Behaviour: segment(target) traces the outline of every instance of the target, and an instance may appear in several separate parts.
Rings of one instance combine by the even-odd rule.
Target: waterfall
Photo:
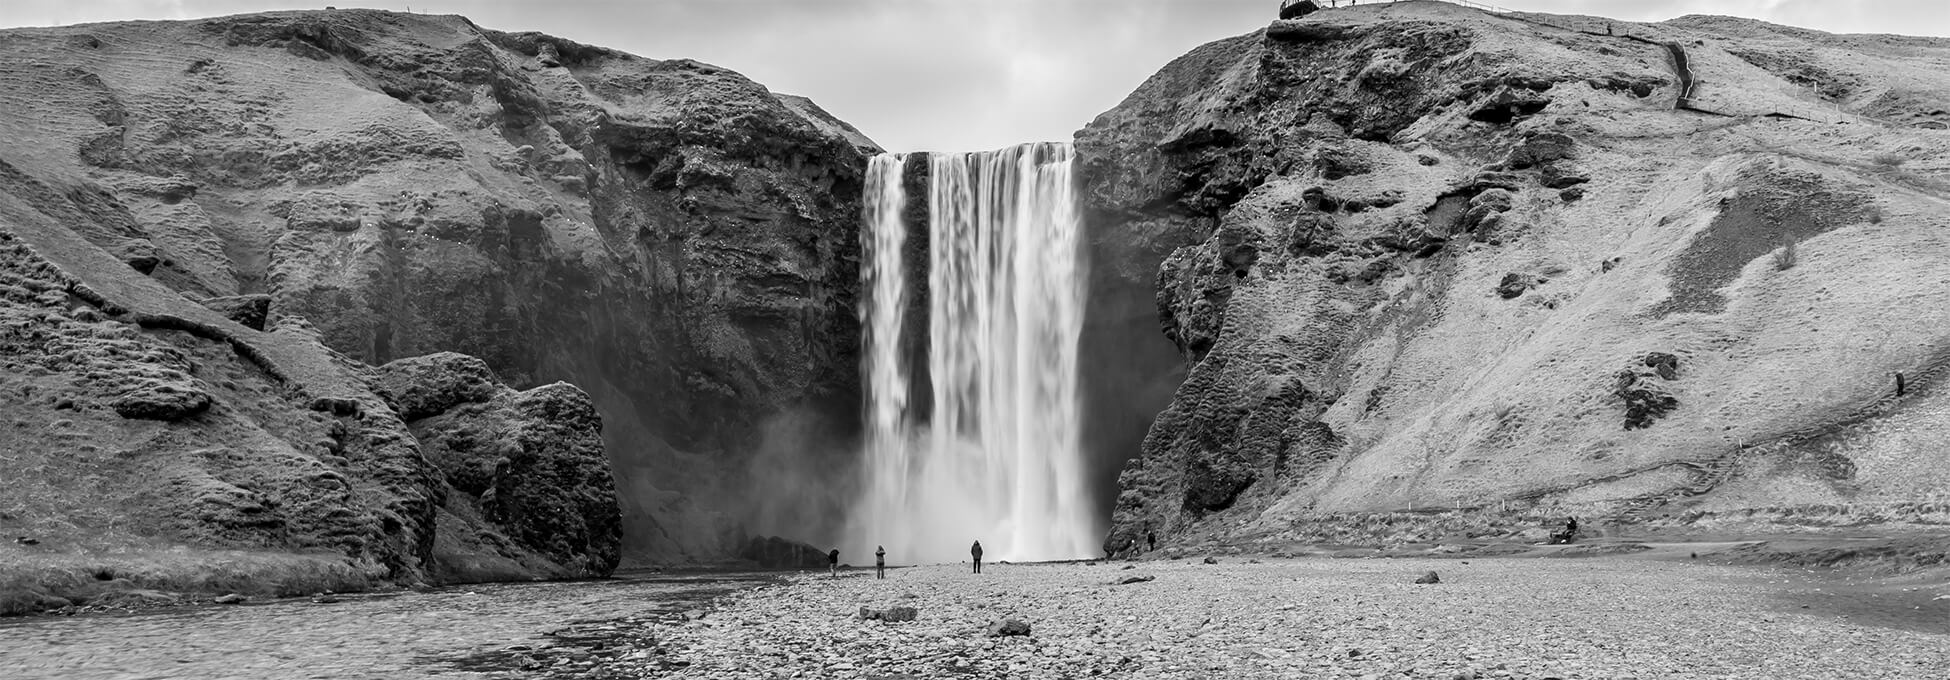
[[[863,213],[863,371],[868,394],[862,499],[853,505],[847,553],[863,554],[882,544],[899,563],[965,560],[970,542],[983,540],[987,560],[1046,560],[1094,556],[1099,527],[1088,495],[1081,444],[1077,354],[1082,322],[1083,272],[1069,145],[1030,144],[989,152],[929,155],[926,370],[931,383],[931,409],[925,423],[909,409],[908,399],[915,368],[901,348],[913,268],[904,259],[907,228],[901,218],[907,200],[900,182],[905,160],[885,153],[870,162]]]

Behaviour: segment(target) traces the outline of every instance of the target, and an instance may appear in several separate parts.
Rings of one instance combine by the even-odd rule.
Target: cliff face
[[[1790,517],[1832,505],[1890,522],[1942,519],[1950,459],[1926,443],[1950,430],[1938,381],[1950,358],[1950,282],[1932,274],[1950,254],[1943,209],[1950,197],[1949,41],[1881,36],[1836,36],[1733,19],[1690,17],[1654,25],[1538,15],[1494,15],[1432,2],[1327,10],[1203,47],[1173,63],[1077,135],[1087,216],[1101,269],[1154,272],[1155,319],[1189,371],[1122,476],[1107,550],[1137,546],[1148,529],[1179,541],[1272,541],[1328,537],[1365,513],[1442,508],[1508,516],[1597,515],[1618,522]]]
[[[0,151],[11,170],[46,195],[11,195],[155,284],[274,320],[303,318],[319,344],[371,366],[445,350],[472,355],[516,390],[563,380],[581,387],[602,417],[600,435],[621,492],[626,543],[643,560],[710,559],[740,548],[741,496],[763,423],[789,413],[804,437],[844,438],[855,421],[857,199],[867,140],[802,98],[777,95],[735,73],[687,60],[655,61],[545,36],[486,31],[459,17],[337,10],[253,15],[187,22],[113,24],[0,32],[0,128],[7,138],[37,140]],[[482,414],[401,413],[410,429],[466,459],[458,428],[511,445],[529,421],[574,420],[565,455],[585,460],[594,449],[594,417],[503,395],[481,398]],[[496,500],[448,510],[493,517]],[[83,283],[108,274],[63,267]],[[502,488],[470,476],[470,494]]]

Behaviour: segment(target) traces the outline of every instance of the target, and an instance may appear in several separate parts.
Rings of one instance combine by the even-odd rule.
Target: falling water
[[[901,218],[906,199],[899,183],[904,160],[888,154],[872,159],[866,193],[863,278],[870,295],[862,308],[868,392],[865,497],[855,508],[849,546],[885,545],[896,561],[932,562],[965,559],[970,541],[983,540],[987,559],[1038,560],[1089,557],[1098,530],[1087,494],[1080,443],[1077,352],[1082,320],[1082,271],[1069,146],[1034,143],[991,152],[929,155],[928,334],[927,370],[932,384],[930,422],[919,422],[907,404],[913,370],[899,346],[911,285],[903,259],[906,230]]]

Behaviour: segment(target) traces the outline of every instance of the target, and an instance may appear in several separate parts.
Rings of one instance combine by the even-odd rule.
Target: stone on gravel
[[[858,614],[862,620],[878,620],[886,622],[900,622],[913,621],[918,618],[918,609],[910,606],[898,606],[878,610],[862,606]]]
[[[1124,585],[1154,581],[1156,577],[1153,575],[1133,575],[1118,581],[1118,585]]]
[[[1028,636],[1032,630],[1030,624],[1016,619],[1004,619],[992,623],[987,630],[987,636],[992,637],[1019,636]]]
[[[1414,580],[1414,584],[1437,584],[1441,583],[1440,579],[1436,571],[1431,570]]]
[[[218,604],[233,605],[246,603],[249,599],[248,597],[240,594],[232,593],[215,597],[214,602]]]
[[[1219,564],[1219,560],[1215,557],[1211,556],[1208,556],[1203,559],[1204,564],[1214,565]]]

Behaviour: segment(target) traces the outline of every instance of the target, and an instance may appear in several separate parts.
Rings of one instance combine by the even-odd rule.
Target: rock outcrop
[[[486,402],[465,414],[433,416],[408,424],[367,377],[368,369],[324,347],[302,319],[287,317],[267,332],[243,326],[170,290],[45,217],[49,209],[13,200],[16,190],[0,201],[0,388],[11,417],[0,445],[11,502],[0,514],[10,532],[55,537],[65,548],[27,573],[9,573],[6,588],[58,586],[77,574],[111,574],[116,560],[149,553],[130,588],[175,590],[207,587],[211,565],[265,592],[284,595],[397,583],[608,574],[617,564],[620,531],[614,489],[594,410],[583,393],[562,383],[517,393],[488,378]],[[457,482],[466,475],[442,456],[452,438],[426,435],[456,421],[498,429],[509,449],[487,473],[498,502],[478,502]],[[454,394],[443,373],[395,371],[384,380],[385,394]],[[480,366],[472,357],[445,356],[397,363]],[[295,553],[286,558],[224,556],[237,550]],[[504,561],[497,570],[477,568],[484,558]]]
[[[869,141],[803,98],[779,95],[726,69],[686,60],[656,61],[543,35],[485,30],[463,18],[360,10],[268,13],[183,22],[137,22],[0,31],[0,130],[37,144],[0,149],[0,199],[39,215],[116,262],[119,273],[60,265],[88,285],[130,275],[204,302],[222,320],[277,338],[288,331],[370,366],[445,351],[478,357],[464,383],[381,385],[397,412],[369,392],[316,394],[328,417],[370,421],[381,410],[417,429],[460,425],[517,437],[533,419],[520,396],[559,380],[579,386],[601,417],[600,437],[616,476],[628,549],[639,560],[725,559],[739,548],[748,469],[767,420],[788,415],[815,441],[844,439],[856,425],[857,196]],[[600,502],[606,491],[497,524],[493,502],[468,500],[516,548],[578,573],[604,569],[614,546],[599,538],[526,536],[556,513]],[[116,409],[140,418],[180,421],[227,397],[176,377],[182,367],[160,356],[142,388],[118,391]],[[576,461],[560,472],[589,472],[592,430],[576,425],[559,444],[503,450],[518,474],[522,454]],[[429,489],[408,526],[467,509]],[[6,227],[34,248],[47,251],[46,237]],[[527,492],[489,484],[502,503]],[[413,441],[404,424],[391,430],[408,449]],[[570,533],[606,529],[573,521]],[[414,475],[442,476],[418,462]],[[425,555],[431,533],[413,538]],[[131,313],[164,314],[153,304]]]
[[[739,559],[747,560],[765,568],[780,569],[821,569],[828,565],[827,553],[811,545],[776,536],[762,537],[753,536],[749,539],[738,554]]]
[[[587,394],[562,382],[517,392],[497,381],[482,360],[466,355],[442,353],[393,361],[379,368],[374,390],[405,419],[430,463],[440,471],[447,485],[441,515],[471,520],[460,524],[473,532],[442,532],[435,545],[435,557],[450,579],[482,579],[537,570],[552,576],[596,576],[609,574],[621,557],[621,519],[614,484],[602,444],[602,422]]]
[[[1928,65],[1950,54],[1950,41],[1879,36],[1835,36],[1741,20],[1689,17],[1652,25],[1532,14],[1492,14],[1436,2],[1325,9],[1197,49],[1168,66],[1076,136],[1092,252],[1115,301],[1153,271],[1156,320],[1187,374],[1122,475],[1106,550],[1130,550],[1150,527],[1184,545],[1395,531],[1377,515],[1435,508],[1659,521],[1714,513],[1755,518],[1813,504],[1856,502],[1888,521],[1940,519],[1947,459],[1895,432],[1950,433],[1941,390],[1892,397],[1891,374],[1940,376],[1950,359],[1950,283],[1929,275],[1950,253],[1942,238],[1950,137],[1919,112],[1920,101],[1950,97],[1950,77]],[[1683,44],[1689,72],[1685,108],[1667,44]],[[1142,362],[1132,372],[1152,381],[1179,367]],[[1768,257],[1793,245],[1791,270]]]

